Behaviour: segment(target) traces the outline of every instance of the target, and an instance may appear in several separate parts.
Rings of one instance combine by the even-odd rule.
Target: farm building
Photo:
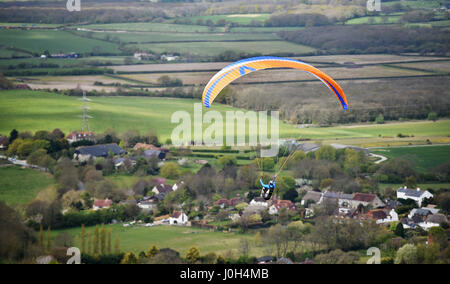
[[[90,146],[81,147],[77,148],[74,154],[74,159],[75,159],[81,162],[89,160],[91,158],[95,158],[102,157],[106,158],[111,152],[114,156],[119,155],[121,155],[126,153],[126,151],[113,142],[112,144],[110,144]]]

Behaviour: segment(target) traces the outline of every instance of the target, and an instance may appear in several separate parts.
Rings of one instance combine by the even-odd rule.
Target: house
[[[93,141],[95,140],[95,135],[94,133],[89,131],[85,132],[80,132],[74,131],[76,132],[70,132],[72,133],[68,134],[66,138],[71,145],[72,143],[84,140]]]
[[[167,62],[178,60],[179,58],[179,56],[171,55],[167,55],[163,54],[165,55],[161,55],[160,59],[163,61],[169,61]]]
[[[356,193],[350,201],[350,206],[353,208],[357,208],[360,204],[364,206],[365,207],[370,206],[374,208],[384,207],[385,205],[381,199],[376,195],[374,194],[360,193]]]
[[[350,207],[353,196],[352,194],[345,194],[341,192],[333,192],[327,191],[323,193],[322,197],[319,201],[318,204],[329,201],[337,200],[338,206],[341,207],[346,207],[346,208]]]
[[[133,168],[136,164],[136,159],[133,157],[127,158],[119,157],[114,159],[113,159],[116,170],[117,169],[125,165],[128,160],[130,164]]]
[[[157,203],[158,199],[155,195],[150,197],[147,196],[145,197],[137,203],[137,206],[142,209],[153,210],[157,208]]]
[[[152,190],[155,194],[165,194],[169,193],[173,191],[173,187],[171,185],[165,184],[158,184],[160,185],[156,185]]]
[[[438,213],[439,214],[430,215],[426,218],[424,222],[421,222],[417,224],[419,226],[425,230],[428,230],[433,227],[438,227],[443,223],[448,223],[448,220],[446,216]]]
[[[136,151],[140,149],[147,150],[159,150],[162,148],[157,147],[152,144],[141,143],[137,143],[133,148],[135,152]]]
[[[246,201],[238,195],[238,197],[234,198],[227,200],[229,199],[222,198],[213,203],[215,204],[213,205],[217,205],[221,207],[222,208],[229,207],[233,207],[241,203],[243,203]]]
[[[284,208],[289,211],[296,211],[297,209],[297,207],[289,200],[280,200],[274,199],[274,200],[272,204],[269,208],[269,214],[272,215],[278,214],[278,213]]]
[[[301,205],[304,206],[308,203],[308,201],[318,204],[322,197],[322,192],[312,191],[308,191],[302,199],[301,201]]]
[[[95,158],[102,157],[106,158],[111,152],[114,156],[119,155],[126,154],[126,151],[120,147],[115,143],[110,144],[98,145],[92,146],[78,147],[75,151],[74,155],[74,159],[75,159],[81,162],[86,161],[87,161],[91,158]]]
[[[169,224],[172,225],[186,225],[188,222],[188,217],[184,212],[180,211],[174,211],[172,215],[170,216],[169,220]]]
[[[144,153],[145,158],[149,159],[150,157],[155,156],[159,159],[161,160],[165,159],[166,155],[167,154],[159,150],[145,150]]]
[[[394,209],[375,209],[367,212],[367,214],[370,218],[375,219],[377,224],[381,224],[390,223],[395,221],[399,221],[398,216]]]
[[[141,52],[137,52],[135,53],[134,54],[134,58],[140,60],[151,60],[156,59],[155,55],[150,53]]]
[[[6,149],[8,147],[9,143],[9,141],[7,137],[5,136],[0,136],[0,149]]]
[[[96,199],[95,201],[94,199],[93,210],[95,211],[101,209],[105,209],[109,208],[112,204],[112,201],[108,199],[102,200],[104,199]]]
[[[422,221],[426,220],[426,218],[430,215],[432,215],[437,213],[440,211],[437,209],[433,209],[425,207],[421,207],[423,208],[416,208],[412,209],[409,215],[408,214],[408,218],[412,219],[416,216],[419,216]]]
[[[268,207],[268,204],[266,200],[262,197],[258,197],[254,198],[254,199],[250,201],[249,205],[252,206],[259,206]]]
[[[427,191],[423,191],[418,188],[416,190],[412,189],[408,189],[406,186],[397,190],[397,199],[411,199],[417,202],[418,205],[421,206],[424,199],[430,198],[434,197],[432,196],[434,195]]]

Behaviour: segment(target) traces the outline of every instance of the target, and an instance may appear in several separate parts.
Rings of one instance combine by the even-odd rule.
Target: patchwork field
[[[15,206],[18,205],[23,205],[34,199],[39,192],[44,189],[55,184],[53,177],[37,170],[25,169],[15,166],[10,166],[6,167],[0,167],[0,200],[4,201],[9,205]]]

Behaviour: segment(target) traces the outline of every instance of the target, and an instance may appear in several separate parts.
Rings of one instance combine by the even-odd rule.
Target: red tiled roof
[[[134,147],[133,149],[136,150],[141,149],[150,150],[154,150],[159,151],[160,149],[160,148],[155,146],[151,144],[141,143],[137,143]]]
[[[183,212],[178,211],[174,211],[172,215],[170,216],[173,218],[179,218],[182,214]]]
[[[112,204],[112,201],[108,199],[104,200],[100,199],[98,199],[94,201],[94,206],[103,208],[108,207]]]
[[[356,193],[353,198],[353,200],[365,202],[372,202],[376,197],[376,195],[372,194],[360,193]]]

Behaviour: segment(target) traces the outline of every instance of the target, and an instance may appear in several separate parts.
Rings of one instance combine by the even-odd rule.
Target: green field
[[[216,23],[220,20],[224,20],[228,22],[231,22],[243,25],[247,25],[251,23],[252,21],[256,21],[262,23],[270,17],[270,14],[230,14],[228,15],[214,15],[202,16],[198,16],[179,18],[177,19],[184,20],[189,20],[193,22],[191,23],[195,23],[199,20],[202,20],[204,22],[210,20],[214,23]]]
[[[450,145],[434,145],[432,146],[413,146],[381,148],[377,148],[372,150],[371,152],[385,156],[389,158],[395,158],[402,157],[410,160],[414,162],[416,169],[423,172],[426,172],[433,168],[446,162],[450,162]]]
[[[128,46],[137,48],[143,50],[159,53],[169,52],[170,53],[191,54],[205,56],[215,56],[229,50],[233,50],[237,53],[251,53],[249,54],[260,53],[265,55],[285,53],[303,54],[312,53],[315,49],[307,46],[281,41],[269,41],[247,42],[194,42],[172,43],[158,43],[146,44],[128,45]]]
[[[90,109],[89,114],[94,117],[89,122],[91,129],[98,133],[110,128],[120,133],[130,129],[135,129],[144,134],[151,130],[155,131],[163,141],[170,136],[173,128],[178,125],[170,123],[172,114],[177,111],[188,111],[193,121],[194,103],[201,103],[201,100],[186,99],[129,97],[94,97],[89,104]],[[0,133],[8,133],[14,128],[23,131],[27,130],[32,131],[43,129],[51,130],[55,128],[59,128],[66,132],[77,130],[82,126],[80,116],[82,103],[75,97],[64,96],[40,91],[1,91],[0,96],[1,103],[0,108]],[[224,120],[226,111],[238,110],[226,105],[216,104],[213,110],[218,111],[223,114]],[[280,123],[280,135],[292,132],[298,132],[295,127]]]
[[[67,52],[76,52],[80,53],[91,52],[99,52],[116,54],[120,52],[115,44],[94,39],[85,38],[74,35],[64,31],[46,30],[0,30],[0,45],[11,47],[31,52],[42,53],[47,50],[51,53]]]
[[[242,40],[246,41],[253,40],[280,40],[274,33],[255,34],[231,33],[174,33],[148,32],[128,32],[124,33],[112,32],[100,32],[98,33],[92,33],[91,36],[95,38],[102,39],[118,40],[125,43],[135,43],[180,42],[185,42],[189,41],[193,42],[200,41],[209,41],[213,42],[224,41],[237,41]],[[88,32],[77,31],[76,33],[81,35],[86,36]]]
[[[417,1],[399,1],[383,2],[382,5],[391,6],[391,5],[400,4],[414,9],[418,9],[422,8],[427,9],[439,8],[441,7],[440,3],[443,1],[433,0],[421,0]]]
[[[0,200],[4,201],[9,205],[22,205],[27,203],[36,197],[37,194],[43,189],[54,184],[54,181],[52,177],[44,173],[37,170],[27,169],[23,169],[16,166],[0,167]]]
[[[90,121],[91,128],[96,132],[102,132],[108,128],[112,128],[120,133],[130,129],[135,129],[143,133],[151,130],[156,131],[163,141],[170,136],[172,129],[178,124],[172,124],[170,120],[173,113],[180,110],[189,112],[193,120],[194,103],[201,103],[201,100],[134,97],[94,97],[89,104],[90,109],[89,114],[94,117]],[[80,116],[82,103],[75,97],[64,96],[40,91],[0,91],[0,133],[8,133],[14,128],[23,131],[35,131],[43,129],[51,130],[55,128],[59,128],[66,132],[77,130],[82,126]],[[316,139],[334,139],[329,143],[341,143],[337,139],[352,139],[357,142],[361,139],[367,139],[384,140],[386,136],[401,142],[410,139],[418,139],[425,140],[426,138],[437,137],[444,139],[450,135],[450,120],[440,120],[436,122],[424,121],[328,127],[297,128],[284,123],[280,123],[280,138],[297,137]],[[220,111],[223,115],[227,111],[236,109],[225,105],[215,104],[211,110]],[[400,133],[407,135],[414,135],[414,138],[395,138]]]
[[[134,31],[157,32],[166,32],[189,33],[206,33],[211,32],[207,26],[191,25],[181,25],[165,23],[118,23],[116,24],[93,24],[89,25],[77,26],[76,28],[95,30],[107,30],[130,31]],[[215,28],[215,32],[223,32],[224,28],[219,27]]]
[[[212,252],[219,254],[232,250],[237,257],[240,240],[244,238],[250,238],[251,234],[246,234],[214,232],[204,229],[189,227],[166,226],[164,225],[152,227],[143,227],[137,226],[125,228],[119,223],[114,225],[107,225],[104,227],[112,229],[113,241],[116,235],[119,237],[121,251],[126,252],[133,251],[137,253],[148,250],[151,246],[155,245],[159,248],[166,248],[168,247],[177,251],[184,257],[186,252],[191,246],[195,246],[199,248],[202,255]],[[52,231],[52,237],[56,236],[61,232],[66,232],[73,236],[80,234],[81,228],[74,228],[65,230]],[[250,251],[250,255],[261,256],[262,252],[260,248],[254,248]],[[86,231],[94,232],[94,227],[89,227]]]
[[[401,15],[390,15],[388,16],[369,16],[351,19],[345,22],[345,24],[353,25],[354,24],[395,24],[399,23],[401,19]]]

